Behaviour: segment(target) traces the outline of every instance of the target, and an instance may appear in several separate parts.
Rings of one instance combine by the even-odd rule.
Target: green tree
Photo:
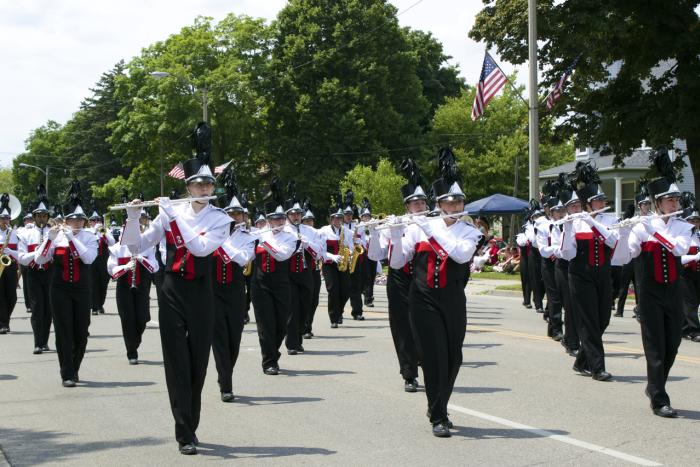
[[[474,97],[474,88],[463,91],[460,97],[451,99],[437,110],[432,125],[431,139],[438,145],[444,144],[445,140],[450,141],[457,160],[463,182],[462,186],[469,202],[496,193],[519,196],[526,199],[528,195],[528,166],[527,162],[528,146],[527,123],[528,111],[518,94],[511,89],[507,89],[489,103],[484,116],[475,122],[470,119],[470,110]],[[540,145],[541,165],[543,169],[564,163],[573,159],[574,149],[570,142],[562,143],[544,143]],[[551,119],[542,119],[540,129],[544,140],[550,139],[552,128]],[[434,154],[428,163],[423,163],[421,167],[435,168]],[[517,162],[518,189],[514,194],[514,185],[516,177],[516,158]],[[438,177],[433,168],[432,176]]]
[[[14,194],[15,186],[12,170],[9,168],[0,169],[0,193],[9,193]]]
[[[406,179],[397,173],[389,160],[381,158],[375,170],[371,167],[358,164],[344,176],[340,184],[343,194],[348,188],[354,192],[356,204],[361,208],[363,197],[369,199],[374,214],[380,213],[389,214],[400,214],[404,211],[400,188],[406,183]]]
[[[687,141],[687,151],[696,180],[700,180],[700,86],[700,19],[697,12],[700,0],[668,1],[664,0],[634,1],[585,0],[538,0],[538,40],[542,45],[538,53],[539,65],[545,69],[541,89],[544,93],[561,75],[566,67],[581,53],[581,58],[564,97],[554,109],[554,117],[562,117],[558,123],[559,131],[564,137],[575,135],[577,144],[603,148],[616,154],[619,162],[644,140],[651,145],[668,144],[677,138]],[[478,15],[470,35],[473,39],[495,45],[504,59],[517,65],[527,61],[527,0],[483,0],[484,8]],[[700,183],[696,183],[696,194],[700,194]]]

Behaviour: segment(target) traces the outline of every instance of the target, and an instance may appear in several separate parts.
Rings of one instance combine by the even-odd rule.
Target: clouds
[[[191,24],[197,15],[210,16],[218,20],[230,13],[273,19],[286,0],[122,0],[118,1],[72,0],[24,0],[20,2],[0,2],[0,60],[4,71],[0,75],[3,109],[0,115],[0,165],[7,165],[15,155],[24,150],[24,142],[31,130],[51,119],[64,123],[79,107],[81,100],[90,94],[89,90],[104,72],[122,59],[127,61],[145,47],[170,35]],[[426,0],[401,13],[419,0],[392,0],[399,11],[401,25],[432,32],[435,37],[443,43],[446,54],[453,56],[451,63],[460,65],[461,73],[471,84],[478,78],[485,47],[469,39],[467,35],[482,2],[459,0]],[[508,73],[513,68],[504,67]]]

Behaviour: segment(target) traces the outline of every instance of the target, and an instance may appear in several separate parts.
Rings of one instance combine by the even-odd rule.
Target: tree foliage
[[[618,160],[627,155],[644,140],[651,145],[668,144],[677,138],[687,141],[687,150],[696,180],[700,180],[700,85],[700,22],[697,11],[700,0],[667,1],[663,0],[633,1],[583,0],[538,0],[538,41],[542,44],[538,53],[539,65],[545,69],[541,89],[544,93],[562,74],[564,69],[581,53],[581,58],[565,95],[554,109],[554,116],[561,119],[558,125],[560,134],[567,136],[575,135],[579,145],[605,148],[618,156]],[[497,47],[499,54],[510,63],[519,64],[527,62],[527,0],[483,0],[484,8],[478,15],[470,37]],[[696,191],[700,190],[700,183],[696,183]]]
[[[400,188],[406,183],[406,179],[397,173],[390,161],[386,159],[381,159],[374,170],[371,166],[357,165],[347,173],[340,183],[343,194],[348,188],[354,192],[356,203],[361,210],[363,198],[367,197],[370,201],[373,214],[383,213],[388,214],[400,214],[404,211]]]

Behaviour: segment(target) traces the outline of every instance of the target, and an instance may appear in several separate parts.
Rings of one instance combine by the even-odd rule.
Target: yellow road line
[[[533,340],[550,342],[552,340],[545,336],[538,335],[516,331],[503,329],[494,329],[486,327],[471,325],[468,324],[466,329],[481,332],[489,332],[514,337],[518,337]],[[644,355],[644,350],[636,348],[615,346],[616,345],[606,345],[605,346],[606,351],[614,351],[619,352],[632,353],[640,355]],[[682,355],[677,355],[676,360],[688,363],[700,364],[700,358]]]

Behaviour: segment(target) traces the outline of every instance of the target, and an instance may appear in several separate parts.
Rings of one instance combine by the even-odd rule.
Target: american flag
[[[180,179],[184,179],[185,177],[184,171],[182,163],[177,163],[179,164],[175,165],[167,175],[173,178]]]
[[[565,71],[552,90],[546,97],[546,106],[547,110],[551,110],[562,94],[566,83],[569,77],[572,73],[580,57],[580,54],[571,64]]]
[[[232,162],[232,160],[226,163],[215,167],[214,174],[217,175],[223,173],[223,172]]]
[[[485,55],[479,82],[477,86],[475,98],[472,109],[471,117],[474,122],[483,114],[485,107],[494,96],[507,82],[507,78],[487,51]]]

